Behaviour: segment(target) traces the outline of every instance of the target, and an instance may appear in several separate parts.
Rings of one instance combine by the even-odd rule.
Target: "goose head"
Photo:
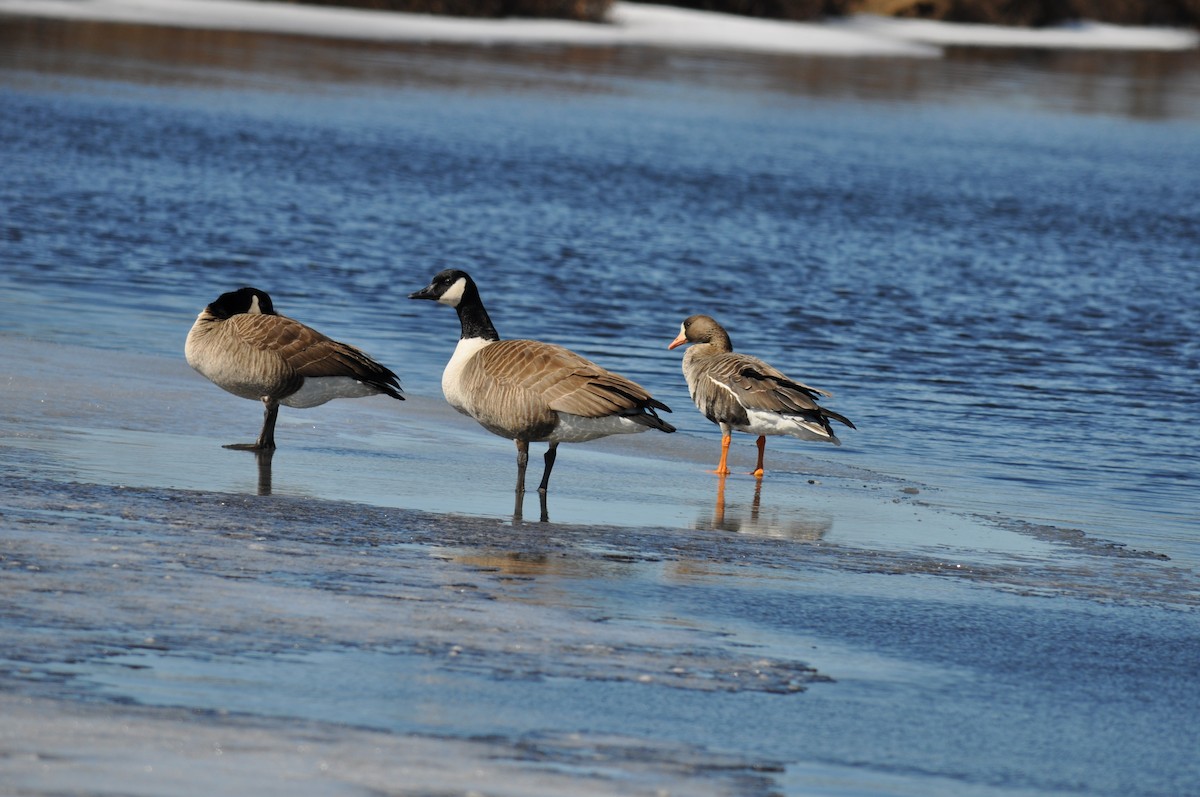
[[[244,287],[235,291],[227,292],[221,295],[207,307],[208,312],[217,318],[223,320],[238,314],[252,314],[275,315],[272,300],[266,292],[252,287]]]
[[[409,299],[423,299],[436,301],[457,309],[466,295],[473,291],[477,293],[477,289],[472,279],[466,272],[456,269],[446,269],[434,276],[430,284],[425,288],[409,295]]]
[[[697,344],[713,344],[716,349],[723,351],[732,351],[730,339],[727,332],[711,317],[704,315],[693,315],[684,320],[681,326],[679,335],[669,344],[668,349],[673,349],[686,343]]]

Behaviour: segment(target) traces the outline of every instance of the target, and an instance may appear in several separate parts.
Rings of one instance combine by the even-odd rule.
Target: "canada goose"
[[[766,435],[790,435],[801,439],[841,443],[828,423],[831,418],[853,429],[855,425],[843,416],[816,404],[818,396],[833,397],[830,393],[793,380],[756,357],[734,352],[727,331],[709,316],[693,314],[682,323],[680,333],[667,348],[673,349],[685,343],[693,344],[685,354],[682,367],[692,400],[709,420],[719,425],[722,433],[722,453],[715,473],[728,475],[727,457],[733,429],[757,435],[758,458],[754,476],[762,478]]]
[[[186,339],[185,356],[190,366],[221,388],[240,397],[264,402],[264,424],[255,444],[228,444],[226,448],[261,451],[275,450],[274,431],[279,404],[297,408],[314,407],[335,398],[356,398],[382,393],[403,401],[397,375],[353,346],[335,341],[296,320],[275,313],[269,294],[249,286],[221,295],[199,314]]]
[[[482,303],[477,286],[467,272],[451,269],[439,272],[428,286],[408,298],[433,300],[456,309],[461,325],[461,338],[442,375],[442,390],[452,407],[478,421],[487,431],[515,441],[518,453],[516,493],[523,494],[529,442],[549,442],[539,493],[546,493],[559,442],[584,442],[614,434],[641,432],[651,429],[674,433],[675,428],[657,416],[656,410],[671,411],[633,381],[611,372],[561,346],[532,340],[501,340]]]

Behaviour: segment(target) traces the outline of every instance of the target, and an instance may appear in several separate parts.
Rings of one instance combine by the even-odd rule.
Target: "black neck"
[[[461,339],[468,339],[480,338],[497,342],[500,338],[481,300],[477,288],[473,282],[468,282],[462,298],[456,308],[461,324]]]

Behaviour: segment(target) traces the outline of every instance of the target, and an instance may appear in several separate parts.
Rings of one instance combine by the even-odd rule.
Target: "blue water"
[[[857,422],[840,459],[939,487],[946,505],[1080,528],[1197,561],[1199,416],[1194,381],[1200,359],[1200,181],[1200,118],[1184,114],[1155,119],[1030,107],[1017,84],[1006,99],[990,82],[955,102],[909,101],[903,95],[862,102],[766,88],[738,91],[700,77],[667,84],[653,71],[642,81],[628,64],[587,75],[583,86],[529,86],[539,67],[516,59],[513,79],[492,78],[456,88],[426,86],[403,67],[366,81],[302,80],[286,68],[229,88],[197,66],[183,87],[146,67],[139,81],[29,76],[18,45],[3,62],[0,209],[0,330],[176,356],[193,313],[227,287],[250,283],[271,291],[282,310],[319,326],[354,328],[355,341],[399,369],[407,390],[437,396],[439,371],[456,337],[453,317],[403,299],[440,268],[459,265],[475,273],[502,334],[562,342],[642,381],[676,410],[673,420],[687,433],[716,434],[689,405],[676,354],[664,350],[685,315],[708,312],[728,326],[735,344],[836,395],[831,405]],[[843,86],[892,68],[885,62],[836,81]]]
[[[4,576],[0,688],[189,709],[461,738],[494,735],[519,759],[540,743],[626,733],[625,774],[651,758],[700,772],[716,750],[733,756],[751,794],[1021,794],[1176,795],[1195,791],[1196,569],[1200,562],[1196,377],[1200,363],[1200,56],[958,54],[936,61],[787,59],[617,50],[404,47],[0,19],[0,339],[11,358],[0,367]],[[597,484],[576,448],[562,457],[560,506],[594,519],[562,525],[498,522],[469,496],[493,488],[474,427],[436,428],[441,370],[459,335],[453,312],[405,298],[448,265],[473,272],[501,335],[561,342],[641,382],[672,407],[680,434],[596,455]],[[248,283],[270,291],[278,309],[362,347],[397,370],[412,401],[391,412],[386,451],[344,417],[381,418],[368,399],[283,416],[274,497],[215,492],[207,468],[250,476],[249,458],[216,446],[256,430],[260,411],[205,384],[181,364],[183,340],[197,312],[221,292]],[[643,483],[605,482],[639,451],[718,451],[716,430],[691,406],[671,342],[683,317],[701,311],[725,323],[736,345],[835,395],[828,404],[855,421],[841,448],[772,440],[762,492],[731,476],[729,517],[715,520],[709,473],[637,460]],[[689,519],[673,527],[628,521],[674,487]],[[813,474],[770,471],[782,453],[814,457]],[[507,491],[512,446],[495,441],[494,479]],[[405,503],[402,482],[411,481],[446,495]],[[547,766],[594,766],[587,756],[546,753]],[[306,418],[321,424],[321,447],[296,442]],[[1170,558],[1116,556],[1104,541]],[[747,467],[754,448],[742,437],[732,455]],[[210,460],[186,462],[200,434]]]

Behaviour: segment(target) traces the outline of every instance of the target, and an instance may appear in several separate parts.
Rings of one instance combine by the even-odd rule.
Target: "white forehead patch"
[[[251,303],[246,313],[249,314],[263,314],[259,303],[259,299],[257,295],[252,295]]]
[[[457,308],[461,301],[465,291],[466,279],[461,277],[456,280],[454,284],[449,288],[438,298],[438,302]]]

